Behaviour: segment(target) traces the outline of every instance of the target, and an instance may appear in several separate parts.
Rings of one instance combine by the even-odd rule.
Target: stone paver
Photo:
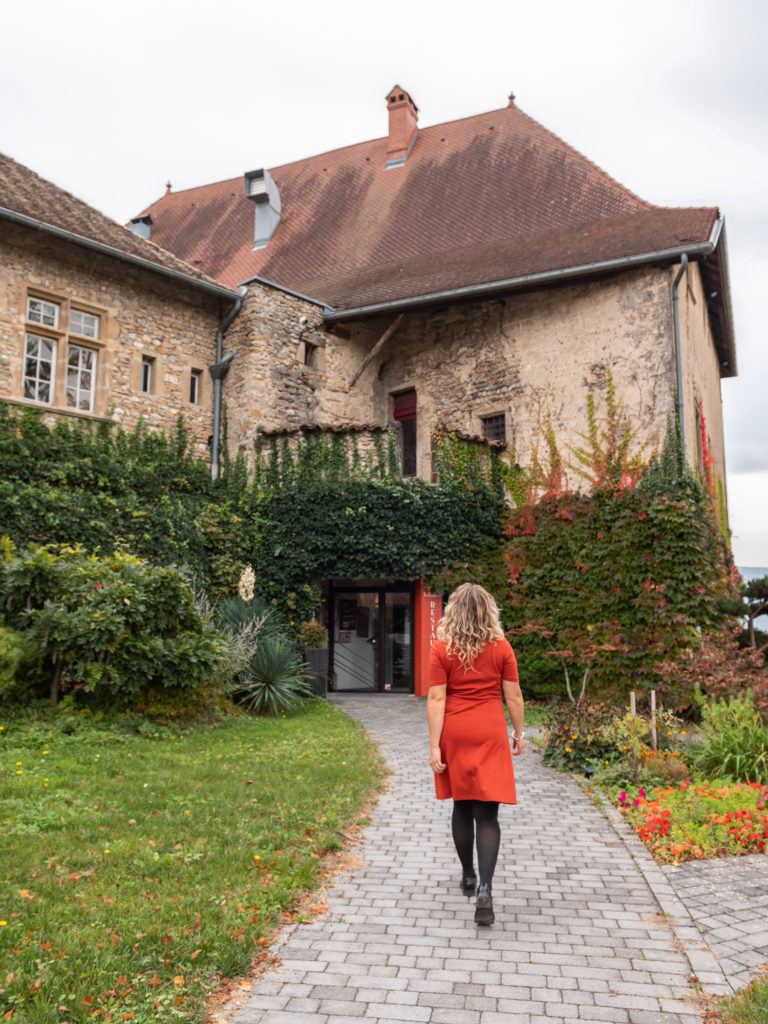
[[[613,808],[595,808],[574,780],[544,767],[532,744],[516,762],[519,805],[501,807],[502,847],[494,881],[495,926],[479,929],[473,921],[474,903],[458,891],[459,868],[450,836],[450,802],[436,802],[427,760],[425,702],[403,695],[338,695],[331,699],[348,714],[361,722],[379,746],[393,772],[357,851],[363,864],[352,873],[340,875],[327,893],[329,912],[284,931],[274,951],[283,964],[255,983],[247,1003],[217,1015],[232,1024],[392,1024],[536,1024],[540,1022],[631,1024],[692,1024],[702,1012],[693,999],[696,990],[724,994],[748,981],[768,959],[768,857],[752,857],[660,869]]]

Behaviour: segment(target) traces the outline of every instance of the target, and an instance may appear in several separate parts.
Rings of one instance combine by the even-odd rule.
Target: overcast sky
[[[736,564],[768,567],[768,447],[763,438],[768,349],[764,341],[768,310],[768,16],[766,0],[579,0],[415,0],[371,5],[360,0],[247,0],[134,0],[128,5],[91,0],[17,2],[4,5],[0,30],[0,150],[123,223],[161,195],[169,179],[175,190],[237,176],[255,167],[271,166],[387,134],[386,94],[395,82],[412,94],[422,127],[502,107],[513,91],[518,105],[644,199],[661,205],[720,206],[726,217],[740,376],[723,382],[729,497]]]

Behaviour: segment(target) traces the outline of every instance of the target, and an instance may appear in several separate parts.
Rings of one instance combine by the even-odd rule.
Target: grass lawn
[[[0,721],[0,966],[0,1016],[23,1024],[50,1024],[91,1020],[149,1022],[204,1020],[203,1000],[219,979],[245,973],[297,895],[318,883],[324,852],[340,848],[347,829],[382,778],[382,768],[359,728],[324,701],[314,700],[295,716],[283,719],[232,718],[214,726],[144,736],[82,717],[49,716],[48,720]]]

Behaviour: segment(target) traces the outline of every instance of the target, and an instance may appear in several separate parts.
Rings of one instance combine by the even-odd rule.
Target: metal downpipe
[[[678,272],[674,280],[672,292],[673,306],[674,332],[677,384],[677,392],[676,401],[680,441],[683,457],[687,462],[685,433],[682,365],[680,330],[679,298],[678,289],[680,281],[687,270],[689,261],[687,253],[682,253]]]
[[[223,338],[226,331],[240,310],[244,296],[244,290],[238,296],[231,310],[220,324],[217,332],[216,345],[216,363],[208,368],[214,383],[214,414],[211,456],[211,476],[213,480],[217,480],[219,473],[219,445],[221,414],[222,388],[222,382],[228,371],[235,353],[230,353],[227,357],[223,357]]]

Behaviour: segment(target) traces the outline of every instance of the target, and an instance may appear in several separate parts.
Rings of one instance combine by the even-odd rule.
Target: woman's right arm
[[[444,720],[447,685],[432,685],[429,690],[427,700],[427,715],[429,735],[429,749],[430,765],[435,774],[441,774],[446,771],[446,766],[442,759],[442,755],[440,747],[440,741]]]

